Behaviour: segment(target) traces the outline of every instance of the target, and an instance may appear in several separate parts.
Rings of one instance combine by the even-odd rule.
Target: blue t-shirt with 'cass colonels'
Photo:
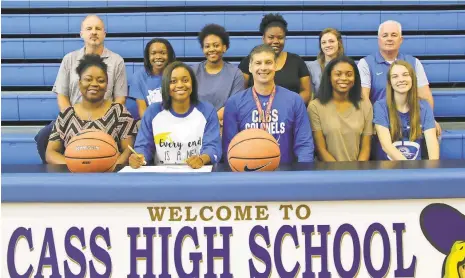
[[[313,161],[314,155],[314,148],[311,125],[304,103],[300,95],[282,87],[276,85],[276,94],[271,108],[271,121],[267,131],[277,140],[280,148],[282,163],[303,162],[309,162]],[[223,121],[223,150],[227,150],[230,142],[236,134],[243,130],[253,128],[261,128],[258,111],[256,105],[252,92],[252,87],[233,95],[226,102]],[[258,95],[263,111],[265,111],[270,96]]]
[[[398,141],[393,142],[393,145],[409,160],[421,160],[421,148],[423,136],[414,142],[409,141],[410,129],[410,112],[404,113],[398,112],[400,120],[401,120],[403,137]],[[389,129],[390,127],[390,123],[386,99],[381,99],[374,104],[374,124],[383,126]],[[435,128],[435,121],[432,109],[426,100],[420,100],[420,122],[422,133],[426,130],[433,128]],[[389,156],[383,151],[379,141],[376,147],[376,160],[391,160]]]

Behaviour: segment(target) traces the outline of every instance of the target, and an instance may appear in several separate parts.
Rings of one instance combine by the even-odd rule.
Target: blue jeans
[[[47,164],[45,155],[48,143],[49,138],[53,128],[53,126],[55,123],[55,121],[52,121],[52,122],[40,130],[36,136],[34,138],[37,144],[37,149],[43,163],[43,164]]]

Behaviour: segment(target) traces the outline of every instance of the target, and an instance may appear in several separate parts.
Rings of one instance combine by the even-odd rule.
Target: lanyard
[[[252,92],[259,115],[259,122],[262,123],[261,126],[262,129],[267,130],[268,128],[269,122],[271,122],[271,116],[270,118],[272,104],[276,93],[276,89],[277,88],[273,87],[272,92],[268,101],[268,103],[266,107],[265,113],[263,113],[263,110],[257,93],[254,87],[252,87]],[[266,121],[269,117],[270,121]]]

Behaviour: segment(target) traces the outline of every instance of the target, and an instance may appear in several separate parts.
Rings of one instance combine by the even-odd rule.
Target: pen
[[[132,147],[128,145],[128,147],[132,153],[136,154],[134,155],[139,155]],[[146,165],[148,164],[146,162],[144,158],[143,164]]]

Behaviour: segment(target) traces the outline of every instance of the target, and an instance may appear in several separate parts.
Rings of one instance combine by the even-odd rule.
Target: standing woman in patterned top
[[[276,85],[280,86],[299,94],[307,105],[311,98],[310,74],[304,61],[299,55],[285,51],[284,49],[287,31],[287,23],[281,15],[271,13],[264,16],[260,25],[260,31],[263,35],[262,39],[264,44],[271,46],[275,52],[277,58],[276,62],[277,66],[275,78],[274,80]],[[246,56],[241,62],[239,66],[249,87],[253,85],[253,79],[249,70],[250,56]]]
[[[127,163],[130,153],[128,146],[133,144],[137,129],[133,118],[123,105],[104,98],[108,83],[107,66],[99,55],[85,55],[75,70],[79,76],[79,86],[82,97],[82,102],[69,107],[59,114],[51,133],[46,153],[46,159],[48,164],[66,164],[63,153],[71,138],[81,131],[88,129],[95,129],[100,130],[112,136],[115,140],[119,147],[120,155],[116,164],[122,164]]]
[[[326,28],[320,33],[319,38],[319,46],[320,50],[315,61],[307,62],[306,63],[311,75],[312,91],[315,98],[318,93],[320,85],[322,73],[323,73],[326,66],[330,61],[336,58],[344,55],[344,50],[342,38],[341,33],[337,30],[333,28]]]

